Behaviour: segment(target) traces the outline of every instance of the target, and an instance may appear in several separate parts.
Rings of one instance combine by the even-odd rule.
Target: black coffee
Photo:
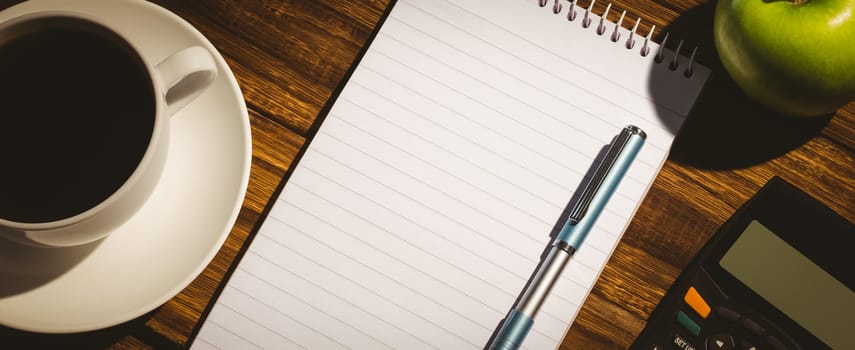
[[[121,38],[96,24],[72,18],[50,18],[15,25],[0,32],[0,218],[21,222],[42,222],[58,220],[78,214],[99,204],[120,187],[132,174],[147,148],[154,126],[155,102],[149,76],[141,60]]]

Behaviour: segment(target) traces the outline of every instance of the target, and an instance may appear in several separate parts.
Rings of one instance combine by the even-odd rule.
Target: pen
[[[603,160],[599,165],[577,201],[572,208],[564,225],[554,240],[548,254],[537,270],[534,278],[523,292],[504,322],[500,330],[488,348],[492,350],[509,350],[518,349],[532,326],[534,318],[549,292],[559,277],[563,269],[574,253],[581,245],[631,164],[644,142],[646,135],[640,128],[630,125],[624,128],[613,140]]]

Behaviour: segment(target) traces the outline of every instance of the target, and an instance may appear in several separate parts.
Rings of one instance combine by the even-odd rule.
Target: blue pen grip
[[[489,348],[491,350],[515,350],[520,347],[526,335],[527,335],[533,324],[533,319],[517,310],[513,310],[506,319],[502,327]]]

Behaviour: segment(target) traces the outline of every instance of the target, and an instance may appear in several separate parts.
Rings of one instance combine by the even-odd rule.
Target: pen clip
[[[639,128],[628,124],[615,138],[609,146],[608,150],[604,158],[597,168],[590,180],[586,185],[576,205],[571,210],[568,219],[574,224],[582,220],[588,209],[594,197],[599,190],[608,174],[616,162],[623,149],[625,148],[632,136],[637,135],[646,138],[645,133]]]

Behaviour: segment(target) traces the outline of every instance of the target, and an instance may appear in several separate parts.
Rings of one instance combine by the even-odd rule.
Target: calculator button
[[[734,339],[731,335],[725,334],[717,334],[710,337],[707,342],[707,349],[712,350],[730,350],[735,349],[735,344]]]
[[[742,322],[742,326],[749,332],[754,335],[758,336],[764,333],[765,329],[755,321],[751,319],[747,318],[745,318]]]
[[[674,334],[672,338],[672,344],[676,349],[683,350],[698,350],[695,346],[690,343],[689,341],[678,334]]]
[[[758,350],[758,347],[754,345],[754,344],[744,337],[738,337],[734,340],[736,340],[736,349],[741,350]]]
[[[676,320],[678,324],[679,324],[686,330],[695,336],[699,336],[701,329],[700,325],[691,319],[686,313],[682,311],[678,311],[676,316]]]
[[[700,294],[694,287],[690,287],[684,296],[684,302],[690,306],[700,316],[705,319],[707,318],[711,310],[710,306],[708,304]]]
[[[721,306],[717,306],[715,310],[716,314],[720,317],[726,320],[731,321],[736,321],[740,319],[741,315],[740,313],[734,310]]]
[[[766,341],[769,346],[769,349],[774,350],[786,350],[788,349],[786,345],[776,337],[770,335],[766,337]]]
[[[754,345],[744,340],[740,340],[738,344],[738,349],[741,350],[758,350],[758,348]]]

